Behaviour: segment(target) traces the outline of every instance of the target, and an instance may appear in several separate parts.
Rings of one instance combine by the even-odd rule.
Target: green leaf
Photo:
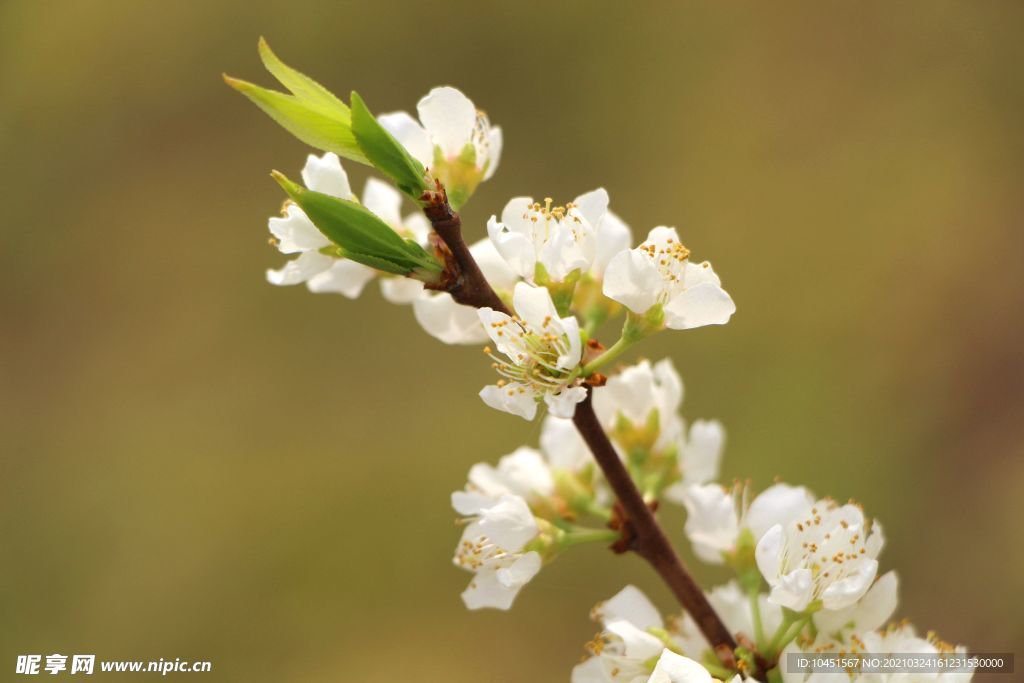
[[[262,36],[257,47],[262,61],[267,70],[284,86],[300,100],[314,107],[336,112],[337,118],[349,124],[351,119],[349,107],[326,88],[307,76],[283,63],[271,49],[266,40]]]
[[[424,168],[377,120],[368,109],[362,99],[356,92],[352,92],[350,99],[352,123],[352,128],[356,141],[371,164],[394,181],[399,188],[416,201],[428,187]]]
[[[295,96],[267,89],[248,82],[224,75],[224,79],[227,84],[247,97],[279,124],[303,142],[322,150],[334,152],[343,157],[362,163],[369,163],[356,142],[349,122],[335,111],[330,111],[299,99]]]
[[[402,238],[393,228],[359,203],[338,198],[303,188],[275,170],[273,177],[326,237],[342,248],[348,258],[387,272],[404,275],[419,271],[441,272],[442,265],[418,244]]]

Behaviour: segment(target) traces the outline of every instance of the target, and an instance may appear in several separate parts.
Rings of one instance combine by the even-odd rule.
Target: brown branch
[[[471,253],[461,233],[461,219],[448,202],[444,188],[439,185],[437,190],[424,193],[420,200],[424,202],[423,211],[447,249],[444,256],[448,262],[440,288],[450,293],[453,299],[458,303],[479,308],[487,307],[511,315],[509,310],[487,281]]]
[[[694,619],[701,631],[718,654],[725,648],[730,655],[736,646],[734,639],[708,601],[688,570],[674,550],[607,436],[594,411],[592,403],[592,390],[589,386],[586,399],[577,405],[573,421],[616,495],[626,515],[626,525],[632,528],[627,536],[631,539],[630,548],[652,565],[682,605]]]
[[[588,385],[586,399],[577,406],[573,421],[619,500],[625,516],[623,520],[623,539],[626,545],[648,562],[665,582],[682,605],[692,616],[703,634],[723,662],[734,662],[733,651],[737,644],[671,545],[611,443],[593,410],[592,401],[592,388]],[[437,191],[426,192],[421,198],[424,212],[446,248],[440,251],[447,264],[444,276],[437,288],[449,292],[456,302],[476,307],[488,307],[510,314],[507,308],[488,283],[462,237],[460,216],[450,207],[443,186],[438,185]]]

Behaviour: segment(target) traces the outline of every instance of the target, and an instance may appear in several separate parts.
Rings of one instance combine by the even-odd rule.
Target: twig
[[[472,255],[461,233],[461,219],[448,202],[444,188],[438,184],[438,190],[426,192],[421,198],[424,213],[431,223],[434,230],[447,248],[446,258],[450,258],[454,263],[448,263],[440,288],[448,292],[457,303],[480,308],[487,307],[511,315],[511,313],[489,284]]]
[[[637,553],[655,569],[682,605],[691,615],[718,656],[725,662],[732,661],[735,641],[673,548],[612,445],[593,410],[592,401],[592,388],[588,386],[586,399],[577,406],[573,421],[619,500],[625,515],[622,539],[628,539],[628,549]],[[439,185],[437,191],[426,192],[421,199],[425,214],[448,250],[444,255],[449,262],[445,278],[438,288],[449,292],[456,302],[476,307],[489,307],[509,314],[508,309],[490,286],[469,250],[461,234],[461,219],[449,204],[443,187]]]
[[[694,619],[701,631],[717,653],[722,645],[727,647],[730,654],[736,647],[735,641],[671,545],[650,508],[644,500],[628,471],[607,436],[594,411],[592,403],[592,389],[588,387],[587,398],[577,406],[573,420],[574,424],[588,446],[626,513],[626,523],[632,527],[630,548],[652,565],[682,605]]]

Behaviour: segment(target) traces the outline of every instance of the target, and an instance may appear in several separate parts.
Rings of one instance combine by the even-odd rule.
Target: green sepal
[[[307,189],[293,182],[276,170],[272,175],[290,197],[303,211],[320,232],[342,249],[345,257],[384,272],[407,276],[416,274],[420,280],[427,273],[440,273],[442,265],[419,245],[398,235],[391,226],[357,202],[342,199]]]
[[[400,189],[416,201],[428,187],[425,170],[422,164],[409,153],[379,122],[371,113],[358,93],[352,91],[350,99],[351,104],[352,130],[356,140],[364,155],[375,168],[394,181]]]

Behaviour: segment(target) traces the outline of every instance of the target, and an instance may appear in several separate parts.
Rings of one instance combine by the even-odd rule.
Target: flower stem
[[[608,529],[593,529],[577,527],[566,534],[562,542],[566,547],[571,546],[588,543],[612,543],[620,537],[619,532]]]
[[[755,641],[759,649],[763,651],[765,644],[765,637],[759,601],[759,589],[755,586],[747,590],[750,602],[755,632]]]
[[[632,346],[633,342],[629,341],[623,336],[594,360],[584,366],[582,370],[582,376],[586,377],[593,374],[598,370],[616,359]]]
[[[795,617],[787,617],[780,625],[773,638],[769,646],[768,651],[769,655],[774,658],[794,639],[796,638],[811,619],[810,615],[798,615]]]

